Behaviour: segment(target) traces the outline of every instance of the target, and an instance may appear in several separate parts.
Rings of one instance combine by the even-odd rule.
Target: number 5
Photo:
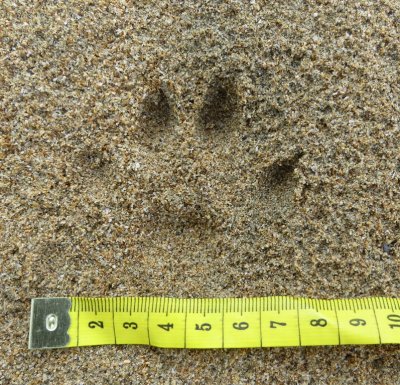
[[[196,324],[195,330],[198,330],[207,331],[211,330],[211,325],[208,323],[204,323],[200,325],[198,324]]]

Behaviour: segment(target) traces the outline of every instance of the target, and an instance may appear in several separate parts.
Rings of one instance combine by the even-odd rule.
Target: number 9
[[[348,322],[353,326],[364,326],[366,325],[366,321],[362,319],[352,319]]]

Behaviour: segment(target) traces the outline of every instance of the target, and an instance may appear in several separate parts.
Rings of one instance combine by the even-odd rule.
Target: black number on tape
[[[127,329],[131,328],[132,329],[137,329],[138,327],[137,323],[133,322],[124,322],[123,325],[124,328]]]
[[[400,315],[395,314],[391,314],[387,316],[388,321],[396,322],[399,324],[389,324],[389,325],[391,328],[400,327]]]
[[[353,326],[364,326],[366,325],[366,321],[362,319],[352,319],[348,322]]]
[[[249,326],[250,325],[246,322],[242,322],[238,323],[233,323],[232,327],[238,330],[246,330]]]
[[[97,327],[101,328],[105,328],[104,327],[103,321],[90,321],[88,324],[89,328],[92,328],[93,329]]]
[[[327,326],[327,321],[328,320],[320,318],[322,319],[314,319],[310,321],[311,326],[315,326],[314,327],[318,326],[323,327]]]
[[[211,330],[212,327],[211,326],[209,323],[204,323],[200,325],[198,324],[196,324],[195,330],[207,331]]]
[[[270,321],[270,328],[277,328],[276,324],[277,325],[282,326],[286,326],[287,324],[283,322]]]
[[[170,331],[171,328],[173,328],[173,324],[169,323],[167,324],[158,324],[158,328],[159,327],[167,331]]]

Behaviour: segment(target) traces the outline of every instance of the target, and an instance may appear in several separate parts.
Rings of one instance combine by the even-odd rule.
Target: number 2
[[[92,329],[97,328],[95,327],[104,328],[104,326],[103,321],[91,321],[88,323],[88,327]]]

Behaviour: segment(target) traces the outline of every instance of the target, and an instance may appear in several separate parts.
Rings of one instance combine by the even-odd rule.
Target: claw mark
[[[200,126],[203,130],[212,131],[210,130],[220,131],[233,124],[236,116],[239,103],[238,96],[234,83],[226,79],[216,79],[209,89],[205,97],[204,103],[200,112],[199,119]]]

